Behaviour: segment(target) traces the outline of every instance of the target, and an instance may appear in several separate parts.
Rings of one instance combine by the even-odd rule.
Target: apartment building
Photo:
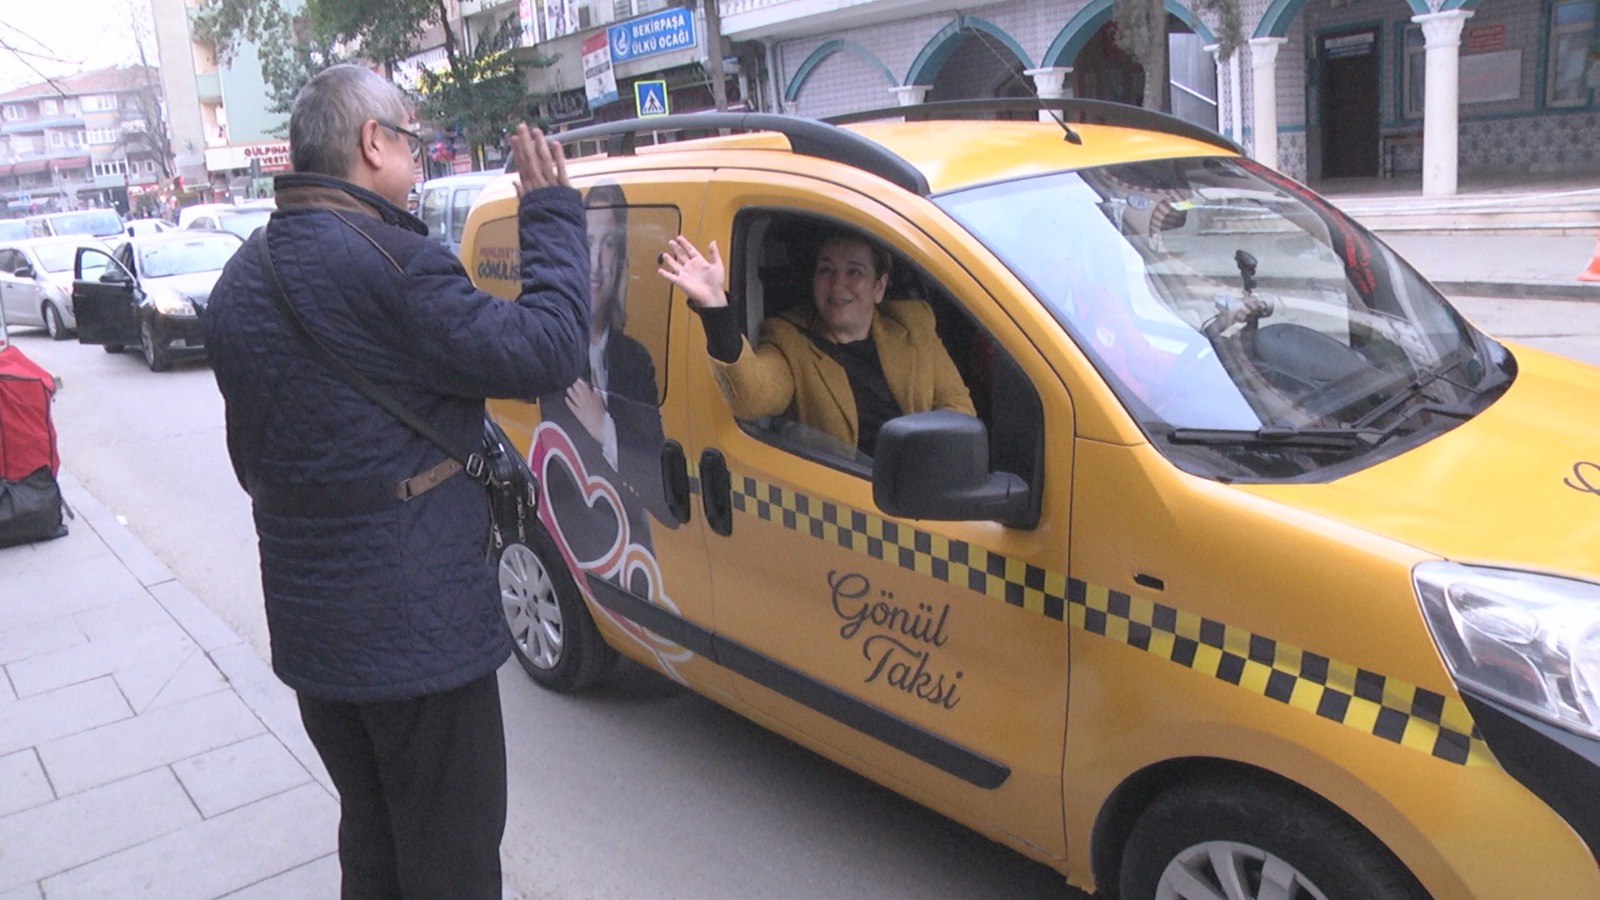
[[[141,136],[151,126],[144,111],[151,102],[159,104],[158,76],[154,67],[111,67],[0,92],[0,216],[15,217],[31,213],[98,207],[128,211],[130,197],[159,183],[163,168],[157,154]]]
[[[194,36],[190,21],[203,0],[150,0],[163,88],[170,107],[169,121],[176,169],[186,186],[210,187],[211,199],[238,198],[267,188],[271,175],[288,170],[287,113],[275,110],[265,88],[257,46],[247,41],[237,41],[232,58],[224,62],[213,45]],[[292,14],[301,4],[296,0],[283,4]]]

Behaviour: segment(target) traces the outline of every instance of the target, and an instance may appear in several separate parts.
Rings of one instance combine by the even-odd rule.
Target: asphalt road
[[[510,883],[529,897],[691,897],[790,898],[1077,897],[1055,872],[911,803],[636,666],[624,663],[605,687],[577,698],[538,690],[512,663],[502,673],[511,771],[510,820],[504,845]],[[151,374],[136,354],[114,355],[19,328],[13,337],[25,352],[63,380],[54,411],[63,464],[195,593],[266,657],[267,645],[249,503],[236,483],[225,453],[221,403],[210,369],[202,363],[180,364],[173,373]],[[1479,326],[1504,337],[1600,365],[1600,304],[1568,301],[1462,299],[1457,305]]]
[[[625,660],[604,687],[577,697],[556,695],[537,688],[513,662],[501,672],[510,766],[510,814],[504,847],[508,882],[526,897],[855,898],[1079,898],[1058,874],[803,749]],[[23,351],[63,381],[53,410],[63,464],[197,595],[266,658],[267,643],[250,509],[227,461],[220,394],[205,363],[181,363],[171,373],[151,374],[138,354],[112,355],[92,346],[52,342],[40,331],[17,329],[12,337]]]

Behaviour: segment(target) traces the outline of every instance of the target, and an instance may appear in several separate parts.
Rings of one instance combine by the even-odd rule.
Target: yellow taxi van
[[[818,121],[776,115],[711,113],[597,125],[562,137],[602,148],[569,166],[588,208],[595,327],[589,375],[561,395],[490,405],[540,484],[538,515],[498,558],[506,614],[523,668],[541,685],[566,692],[593,684],[620,653],[1109,897],[1459,898],[1600,897],[1600,370],[1483,334],[1389,248],[1309,189],[1248,159],[1220,136],[1144,110],[1077,101],[1014,108],[1002,101]],[[673,236],[721,248],[734,313],[754,344],[762,320],[810,299],[817,235],[840,227],[873,240],[892,256],[887,296],[925,300],[977,412],[932,411],[888,420],[869,456],[783,416],[736,419],[713,377],[703,323],[656,267]],[[480,286],[509,298],[519,293],[515,195],[508,175],[485,187],[469,217],[461,256]]]

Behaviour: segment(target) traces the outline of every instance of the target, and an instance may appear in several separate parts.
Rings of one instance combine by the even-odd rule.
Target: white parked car
[[[0,242],[0,304],[10,325],[43,326],[52,338],[65,341],[76,329],[77,325],[71,297],[75,252],[81,246],[105,247],[100,241],[87,235],[65,235]]]

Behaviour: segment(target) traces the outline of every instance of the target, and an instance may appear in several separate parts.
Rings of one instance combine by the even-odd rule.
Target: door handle
[[[667,511],[677,524],[686,524],[691,518],[690,485],[686,456],[681,443],[669,438],[662,447],[660,461],[663,487]]]
[[[700,459],[700,482],[703,507],[707,522],[713,531],[722,536],[729,536],[732,530],[731,487],[730,476],[723,455],[717,450],[708,448],[702,452]]]

